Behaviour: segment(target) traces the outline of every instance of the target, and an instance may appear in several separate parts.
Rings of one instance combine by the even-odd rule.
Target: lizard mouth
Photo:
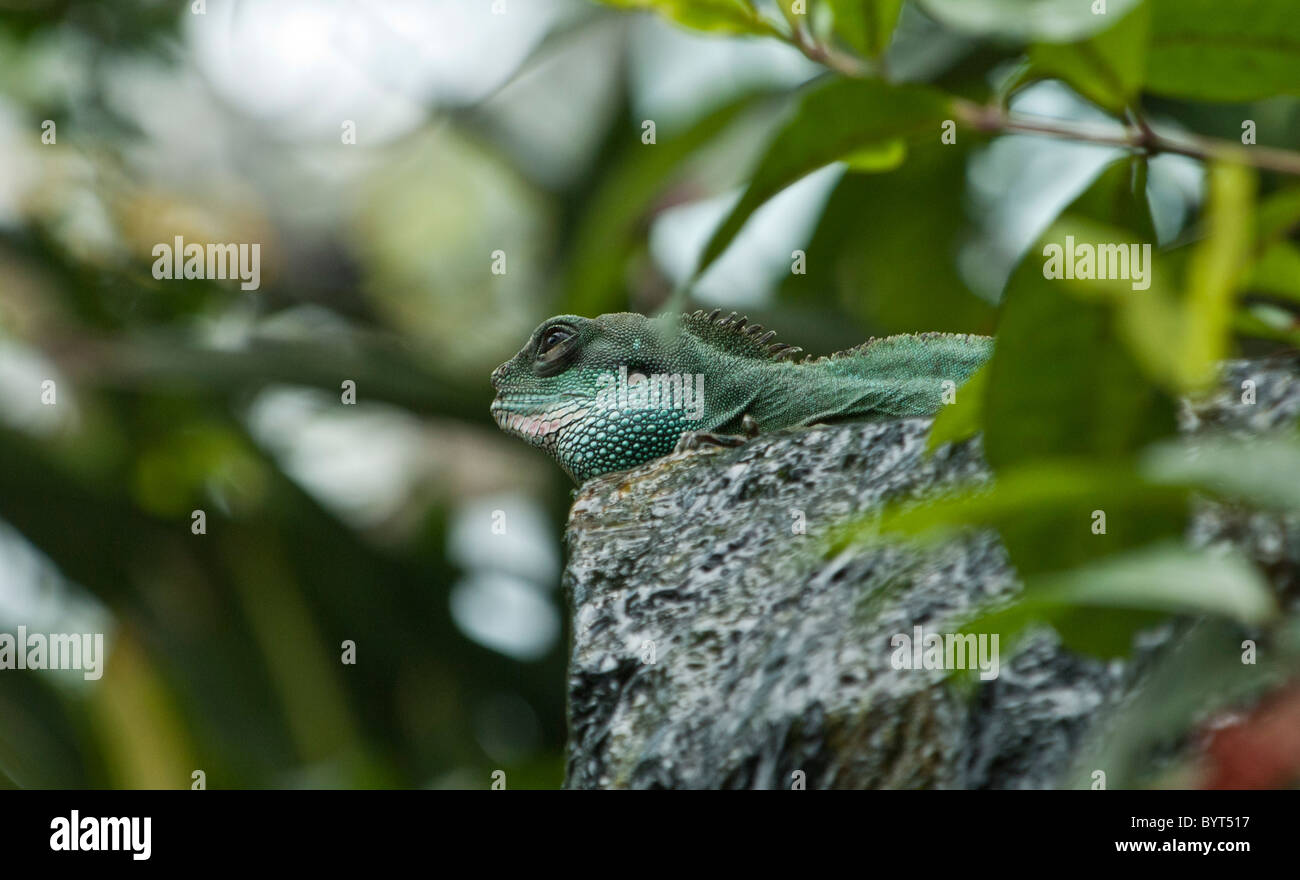
[[[576,402],[564,402],[548,405],[535,401],[527,401],[500,395],[492,403],[490,408],[493,418],[502,430],[540,447],[569,425],[587,415],[588,410],[586,406]]]

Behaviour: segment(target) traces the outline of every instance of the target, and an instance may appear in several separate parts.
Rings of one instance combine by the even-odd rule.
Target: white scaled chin
[[[514,404],[508,399],[498,397],[493,403],[491,409],[494,418],[502,429],[535,445],[543,445],[569,425],[585,417],[589,411],[587,406],[576,402],[564,403],[554,407],[541,409],[521,404]]]

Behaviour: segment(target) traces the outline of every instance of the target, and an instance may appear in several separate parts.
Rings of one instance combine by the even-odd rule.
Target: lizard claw
[[[725,447],[738,447],[757,436],[760,432],[757,422],[746,413],[743,417],[741,427],[743,434],[738,435],[707,432],[687,432],[681,435],[674,449],[675,453],[685,452],[702,448],[706,446]]]
[[[707,432],[685,432],[679,439],[674,449],[674,453],[696,450],[709,446],[724,447],[738,447],[743,445],[749,438],[737,435],[719,434]]]

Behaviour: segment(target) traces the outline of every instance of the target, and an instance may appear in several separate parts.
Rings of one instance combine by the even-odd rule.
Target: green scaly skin
[[[498,392],[490,410],[502,429],[548,452],[578,484],[604,473],[629,469],[699,440],[718,442],[729,436],[837,421],[899,418],[934,414],[943,403],[946,381],[958,386],[987,360],[994,345],[989,337],[936,333],[886,337],[821,359],[793,360],[800,350],[771,340],[773,334],[741,317],[700,312],[651,318],[631,313],[608,314],[592,319],[566,315],[549,319],[536,329],[521,352],[492,372],[492,383]],[[616,392],[621,367],[628,377],[676,376],[691,388],[702,387],[702,401],[674,393],[661,395],[659,401],[641,399],[650,383],[624,383],[629,392],[620,398]]]

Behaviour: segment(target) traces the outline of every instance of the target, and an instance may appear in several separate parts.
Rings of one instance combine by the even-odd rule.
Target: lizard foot
[[[707,446],[730,447],[739,447],[757,435],[759,431],[757,424],[750,416],[745,415],[742,421],[743,435],[719,434],[708,432],[687,432],[680,437],[673,452],[681,452],[699,449]]]
[[[740,447],[750,438],[738,435],[718,434],[707,432],[685,432],[679,439],[674,449],[674,453],[696,450],[709,446],[726,447]]]

